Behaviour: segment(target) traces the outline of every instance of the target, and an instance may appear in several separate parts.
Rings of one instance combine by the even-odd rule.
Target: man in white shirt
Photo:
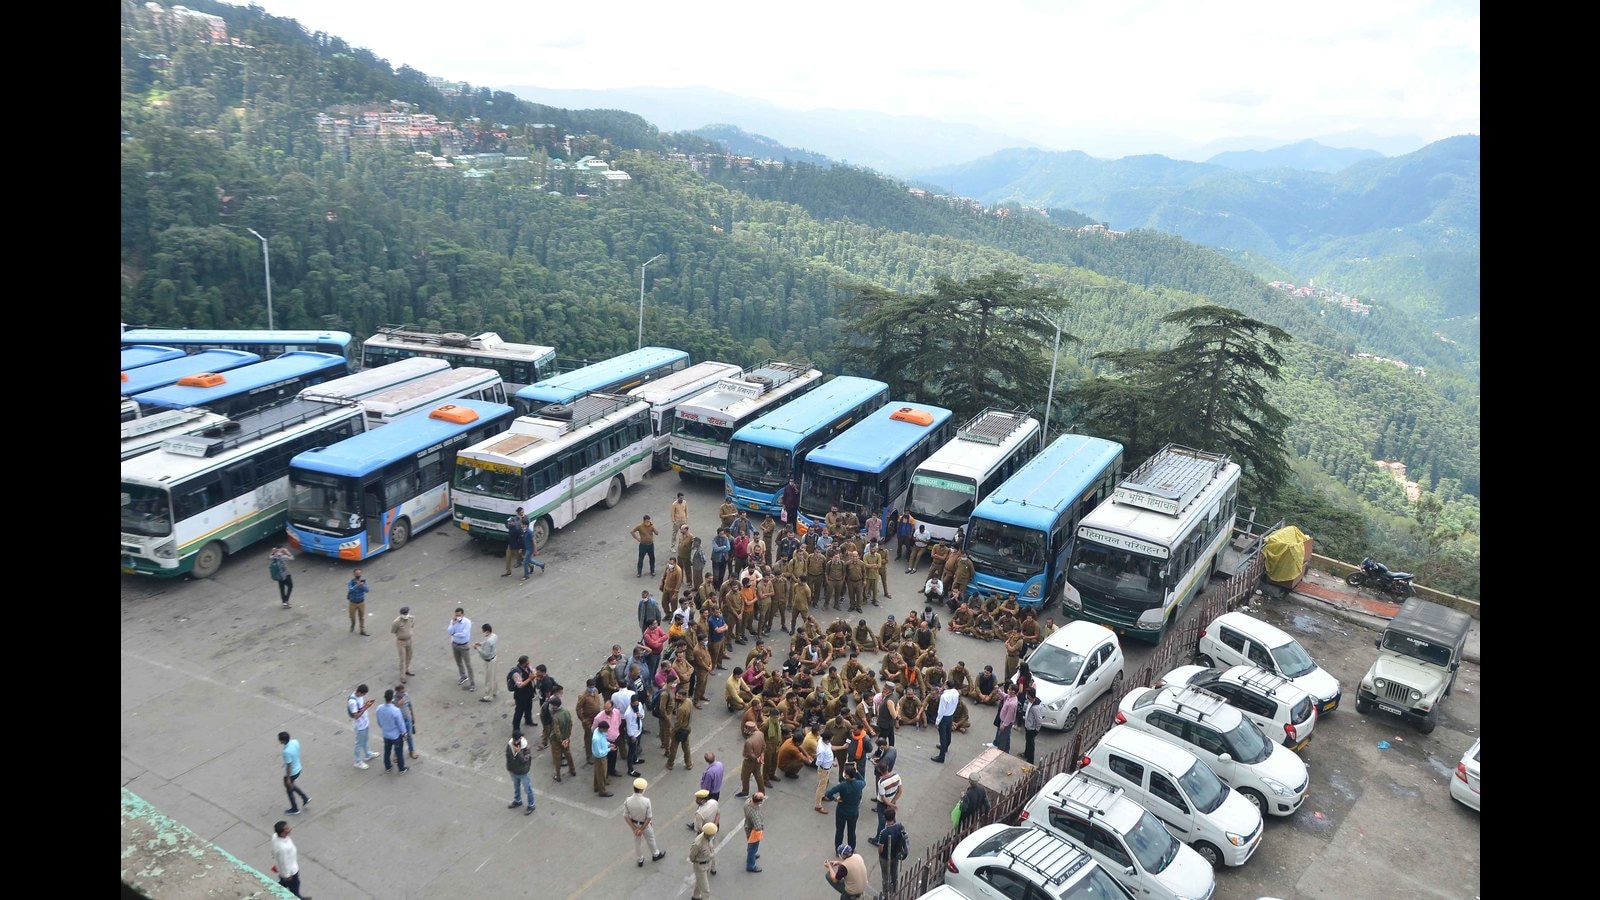
[[[623,695],[626,700],[627,706],[617,706],[613,700],[613,707],[622,710],[623,734],[626,740],[627,774],[631,777],[641,777],[636,768],[639,755],[639,740],[642,735],[645,717],[647,712],[633,691],[623,688],[613,694],[613,698]]]
[[[814,802],[814,810],[823,814],[827,812],[822,806],[824,795],[829,786],[830,773],[835,763],[835,756],[832,746],[833,733],[829,731],[822,735],[822,739],[818,741],[815,761],[818,774],[818,782]]]
[[[952,735],[953,717],[959,703],[960,693],[954,686],[948,686],[940,693],[935,723],[939,733],[939,754],[931,758],[933,762],[944,763]]]
[[[274,826],[274,836],[272,840],[272,850],[275,870],[278,876],[279,884],[295,896],[304,900],[310,900],[309,896],[300,894],[300,881],[296,847],[290,836],[292,828],[286,821],[279,820]]]
[[[378,757],[378,753],[368,750],[368,740],[370,724],[368,712],[375,704],[374,700],[368,698],[369,687],[363,683],[358,686],[356,690],[347,700],[347,715],[353,721],[355,768],[368,769],[367,759]]]
[[[943,581],[936,574],[931,576],[926,580],[922,591],[930,605],[943,602],[945,589]]]

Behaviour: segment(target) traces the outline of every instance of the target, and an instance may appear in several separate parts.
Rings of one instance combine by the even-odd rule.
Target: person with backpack
[[[281,545],[274,547],[269,557],[269,576],[277,583],[281,603],[283,608],[291,608],[290,599],[293,589],[293,579],[286,564],[294,558],[286,548]]]
[[[897,887],[899,866],[901,861],[907,858],[909,837],[904,826],[897,821],[897,811],[891,808],[881,813],[884,823],[872,843],[877,844],[880,870],[881,892],[875,896],[875,900],[882,900]]]

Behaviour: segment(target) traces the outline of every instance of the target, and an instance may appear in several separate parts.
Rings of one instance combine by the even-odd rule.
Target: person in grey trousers
[[[464,608],[457,607],[447,630],[451,638],[453,655],[460,676],[458,684],[468,691],[475,691],[474,673],[470,662],[472,621],[464,614]]]
[[[484,695],[480,697],[480,702],[491,702],[496,695],[496,683],[493,663],[497,654],[498,636],[493,633],[492,626],[486,622],[481,627],[483,635],[482,639],[472,645],[482,658],[486,688]]]

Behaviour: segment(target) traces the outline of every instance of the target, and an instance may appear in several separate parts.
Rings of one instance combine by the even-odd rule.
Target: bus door
[[[386,546],[385,524],[386,512],[388,508],[384,501],[383,481],[381,475],[363,486],[361,506],[366,526],[366,551],[364,555],[368,555]]]

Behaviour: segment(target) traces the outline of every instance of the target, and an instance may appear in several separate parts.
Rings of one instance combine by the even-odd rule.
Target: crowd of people
[[[533,780],[538,755],[549,753],[551,779],[577,778],[580,751],[595,795],[611,799],[613,779],[632,778],[624,812],[635,841],[637,865],[662,859],[640,760],[658,751],[669,770],[702,768],[688,859],[696,871],[695,899],[708,900],[725,770],[715,752],[696,753],[705,707],[714,702],[739,718],[743,740],[735,799],[742,800],[747,872],[758,873],[767,793],[779,780],[814,778],[813,811],[836,818],[827,882],[848,897],[865,893],[865,869],[856,838],[863,797],[873,802],[876,819],[866,842],[876,848],[883,890],[892,888],[909,840],[898,813],[910,790],[896,770],[896,730],[937,729],[942,763],[954,732],[972,729],[974,705],[994,705],[995,745],[1009,751],[1011,730],[1023,728],[1030,762],[1039,718],[1023,656],[1055,628],[1007,597],[963,598],[974,570],[963,551],[927,538],[909,515],[891,515],[888,525],[909,573],[929,558],[932,585],[902,617],[889,612],[874,626],[864,614],[889,599],[884,521],[835,508],[803,534],[768,515],[758,522],[724,502],[709,546],[692,530],[682,493],[671,506],[671,551],[657,575],[654,544],[660,532],[647,515],[628,532],[638,543],[636,575],[656,577],[655,590],[642,589],[636,608],[637,638],[616,645],[593,672],[570,673],[571,688],[525,654],[504,675],[514,712],[503,756],[514,789],[508,807],[532,815],[537,801]],[[415,732],[415,712],[406,694],[416,622],[404,606],[390,628],[398,644],[399,682],[375,714],[383,731],[385,768],[406,772],[404,747]],[[478,691],[481,671],[483,702],[495,699],[498,638],[487,623],[477,628],[459,607],[446,627],[462,691]],[[1005,642],[1005,672],[942,657],[939,638],[946,632]],[[504,574],[545,567],[533,558],[532,530],[520,510],[508,520]],[[350,697],[348,711],[356,732],[355,767],[368,768],[368,688],[362,684]],[[291,761],[285,732],[285,782],[292,816],[310,801],[294,783],[299,774],[298,741]],[[934,608],[948,599],[956,606],[947,626]]]

